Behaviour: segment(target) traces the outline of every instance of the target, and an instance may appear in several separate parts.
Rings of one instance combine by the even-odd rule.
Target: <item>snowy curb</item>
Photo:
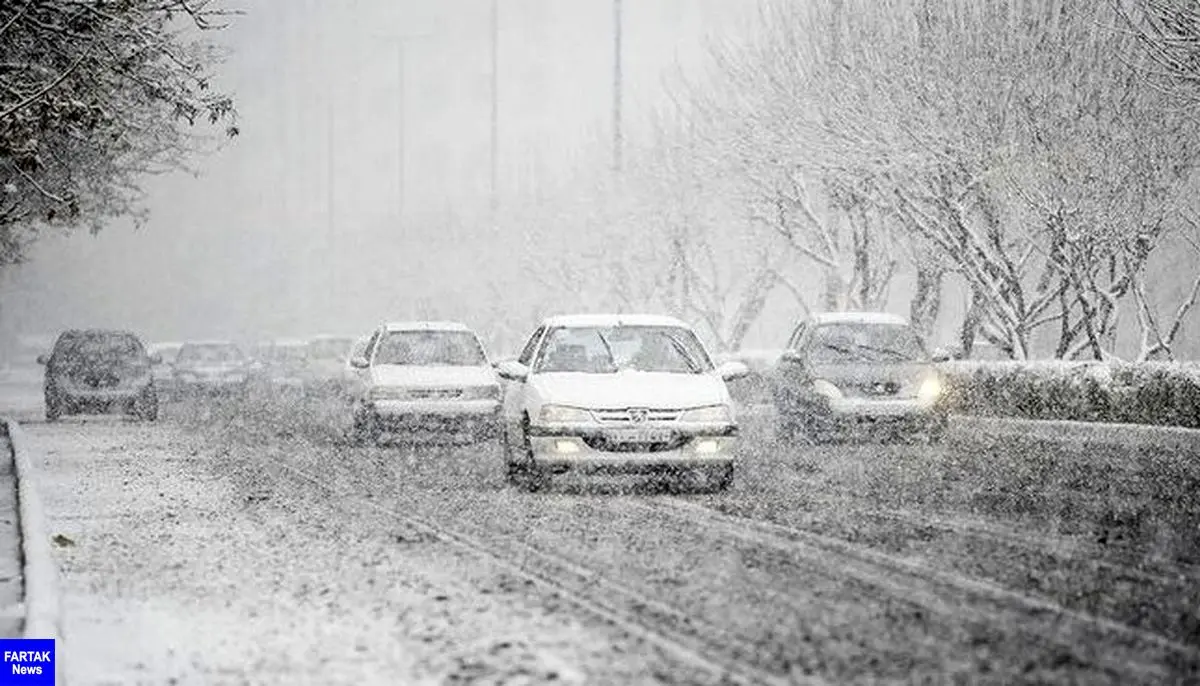
[[[951,424],[957,429],[967,431],[984,431],[1009,435],[1028,435],[1044,438],[1077,441],[1098,441],[1117,444],[1132,443],[1190,450],[1200,452],[1200,429],[1179,427],[1136,424],[1011,418],[970,415],[952,415]]]
[[[4,419],[13,455],[14,468],[17,481],[19,527],[23,557],[25,617],[24,634],[27,638],[56,638],[56,663],[61,666],[62,650],[59,630],[60,608],[58,569],[51,551],[41,501],[36,488],[34,469],[22,428],[15,420]]]

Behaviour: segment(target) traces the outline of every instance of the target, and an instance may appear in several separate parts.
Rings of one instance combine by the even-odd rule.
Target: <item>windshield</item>
[[[308,354],[311,359],[326,360],[336,360],[340,361],[344,359],[353,344],[353,340],[348,338],[344,339],[339,338],[337,339],[319,339],[311,341],[308,345]]]
[[[379,365],[448,366],[483,366],[487,364],[486,357],[478,340],[472,333],[464,331],[393,331],[385,333],[376,346],[373,363]]]
[[[177,357],[177,363],[221,363],[242,361],[243,357],[241,352],[237,347],[230,344],[186,344],[180,351]]]
[[[919,339],[911,328],[903,325],[854,322],[822,325],[815,330],[809,347],[811,359],[815,362],[836,363],[868,363],[924,361],[927,357]]]
[[[534,371],[541,372],[613,373],[619,370],[696,374],[711,371],[712,364],[699,341],[691,331],[682,327],[660,326],[621,326],[617,327],[586,327],[553,329],[547,336]]]
[[[96,332],[66,336],[60,340],[56,355],[67,359],[110,360],[131,360],[139,358],[145,353],[140,342],[134,335],[112,332]]]

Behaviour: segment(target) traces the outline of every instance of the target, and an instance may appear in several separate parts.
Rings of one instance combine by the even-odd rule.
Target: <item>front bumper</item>
[[[245,387],[247,383],[247,376],[229,376],[227,377],[207,377],[183,379],[177,378],[174,384],[174,388],[181,393],[197,393],[230,391]]]
[[[96,389],[58,386],[53,394],[61,402],[73,410],[85,410],[106,411],[116,406],[127,407],[132,406],[140,397],[151,389],[151,384],[143,384],[136,386],[124,386],[117,388]]]
[[[810,416],[810,421],[814,429],[837,433],[850,433],[874,428],[918,431],[936,429],[945,425],[948,415],[945,409],[938,404],[912,398],[898,399],[852,398],[831,399]]]
[[[496,435],[499,429],[501,406],[498,400],[490,399],[468,400],[398,400],[380,399],[367,402],[364,409],[381,430],[398,432],[464,433],[480,436]]]
[[[738,429],[734,424],[697,424],[685,426],[645,426],[646,430],[663,433],[648,442],[629,441],[615,432],[636,431],[643,427],[555,426],[529,427],[529,439],[534,465],[556,471],[574,471],[637,474],[671,472],[689,469],[732,466],[735,458]]]

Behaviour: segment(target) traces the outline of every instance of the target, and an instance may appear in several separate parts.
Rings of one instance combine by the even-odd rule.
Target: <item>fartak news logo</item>
[[[51,639],[0,639],[0,686],[6,686],[10,684],[19,684],[26,686],[54,685],[55,681],[55,641]]]

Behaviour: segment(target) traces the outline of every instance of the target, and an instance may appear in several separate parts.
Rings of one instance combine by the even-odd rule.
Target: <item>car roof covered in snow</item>
[[[472,332],[472,329],[460,322],[450,321],[394,321],[384,323],[383,326],[387,332],[406,331],[453,331]]]
[[[905,325],[909,324],[908,319],[895,314],[875,312],[830,312],[812,315],[811,321],[817,324],[846,323]]]
[[[574,315],[560,315],[547,318],[543,321],[543,325],[550,327],[576,328],[581,327],[645,326],[662,326],[691,328],[688,324],[676,318],[664,315],[642,314],[576,314]]]

